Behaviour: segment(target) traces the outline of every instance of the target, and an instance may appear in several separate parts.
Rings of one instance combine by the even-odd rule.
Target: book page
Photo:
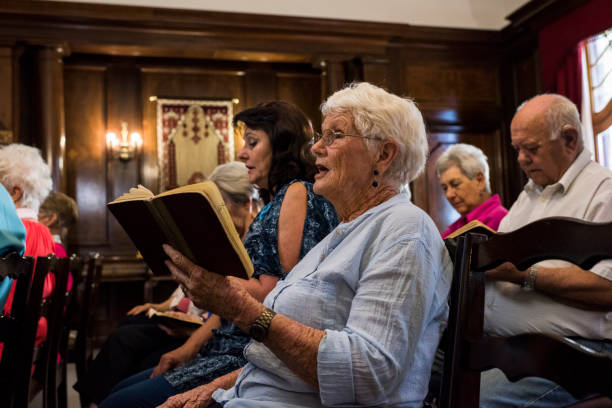
[[[139,184],[136,188],[130,188],[129,192],[122,195],[110,203],[110,204],[127,201],[142,200],[148,200],[155,196],[150,190],[143,186]]]
[[[469,231],[480,233],[484,234],[489,236],[496,233],[496,232],[485,224],[477,220],[473,220],[455,231],[447,236],[447,238],[455,238]]]
[[[190,315],[180,312],[175,312],[171,311],[165,312],[160,312],[150,307],[147,312],[147,317],[154,320],[161,324],[170,324],[174,326],[179,326],[181,325],[197,327],[203,325],[204,321],[200,318],[196,316]]]

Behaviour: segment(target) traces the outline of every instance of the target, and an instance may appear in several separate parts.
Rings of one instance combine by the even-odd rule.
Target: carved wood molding
[[[153,8],[44,1],[6,0],[0,3],[0,41],[8,40],[35,43],[42,41],[67,41],[74,52],[120,55],[145,55],[196,58],[215,58],[215,50],[270,52],[272,59],[279,58],[277,54],[290,55],[294,62],[302,59],[313,60],[320,54],[381,56],[386,53],[388,47],[399,46],[441,47],[447,50],[452,44],[465,43],[493,44],[499,42],[499,33],[495,31],[424,27],[396,24],[325,19]]]

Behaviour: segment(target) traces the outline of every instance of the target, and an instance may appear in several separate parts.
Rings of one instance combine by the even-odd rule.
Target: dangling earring
[[[378,187],[379,184],[377,180],[375,178],[373,182],[372,181],[372,186],[374,187]],[[373,173],[375,177],[379,175],[379,174],[378,170],[374,170]]]

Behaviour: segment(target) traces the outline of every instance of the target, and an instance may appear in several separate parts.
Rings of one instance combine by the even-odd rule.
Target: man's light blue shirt
[[[420,407],[427,391],[433,357],[448,315],[447,299],[452,275],[452,265],[439,233],[432,221],[424,212],[412,204],[407,194],[400,194],[370,210],[350,222],[341,224],[308,253],[265,299],[264,304],[276,311],[308,326],[326,332],[319,346],[317,362],[319,393],[302,380],[261,343],[251,341],[244,350],[249,363],[242,370],[234,387],[227,391],[217,390],[212,396],[226,407],[271,407],[373,406]]]

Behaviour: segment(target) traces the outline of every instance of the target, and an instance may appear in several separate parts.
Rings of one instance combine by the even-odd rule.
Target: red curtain
[[[574,102],[580,110],[582,92],[580,55],[578,46],[581,41],[589,37],[612,27],[612,0],[591,0],[567,15],[542,29],[539,34],[539,45],[541,61],[543,92],[555,92],[566,96]]]

